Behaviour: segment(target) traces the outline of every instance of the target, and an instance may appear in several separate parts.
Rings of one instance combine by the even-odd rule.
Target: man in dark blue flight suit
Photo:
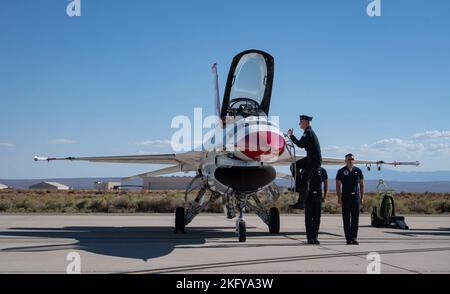
[[[359,217],[360,205],[362,205],[364,194],[364,177],[361,170],[357,167],[353,166],[354,156],[348,153],[345,157],[346,166],[342,168],[337,172],[336,181],[336,189],[338,200],[338,204],[342,206],[342,213],[345,236],[348,245],[358,245],[357,237],[358,231]]]
[[[325,201],[328,191],[328,176],[326,170],[321,167],[314,171],[310,184],[310,188],[309,195],[305,203],[305,224],[307,239],[307,244],[314,244],[319,245],[318,235],[319,231],[322,205],[322,201]],[[322,182],[323,184],[323,194],[322,191]]]
[[[288,206],[293,209],[303,209],[306,200],[309,195],[310,186],[310,182],[315,170],[316,170],[321,166],[322,162],[321,150],[318,138],[312,129],[310,123],[313,118],[306,115],[300,115],[300,128],[305,131],[299,141],[293,134],[293,129],[288,130],[288,135],[294,144],[300,148],[304,148],[306,151],[306,157],[299,160],[291,166],[291,171],[293,176],[296,176],[296,191],[300,194],[297,203]],[[304,175],[304,176],[300,178],[299,173],[301,169]]]

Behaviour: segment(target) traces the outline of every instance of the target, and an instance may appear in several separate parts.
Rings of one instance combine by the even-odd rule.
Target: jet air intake
[[[253,192],[269,184],[276,179],[276,171],[274,167],[270,166],[257,166],[253,167],[235,166],[229,166],[227,167],[220,167],[216,169],[214,175],[217,180],[224,185],[229,187],[237,191],[244,192]]]

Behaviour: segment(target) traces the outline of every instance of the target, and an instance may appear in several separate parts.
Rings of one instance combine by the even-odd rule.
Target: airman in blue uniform
[[[299,194],[298,202],[288,207],[294,209],[303,209],[306,200],[309,195],[310,186],[310,182],[314,172],[321,166],[322,162],[321,150],[318,138],[310,125],[313,118],[306,115],[300,115],[300,128],[304,130],[304,133],[299,141],[293,134],[293,130],[291,128],[288,132],[289,137],[295,145],[306,150],[306,157],[299,160],[291,166],[292,175],[297,177],[296,186],[296,190]],[[303,173],[303,177],[298,176],[301,169]]]
[[[345,157],[346,166],[338,170],[336,177],[336,189],[339,205],[342,205],[342,213],[345,237],[348,245],[358,245],[357,237],[358,233],[359,217],[360,206],[362,203],[364,196],[364,177],[360,168],[353,166],[354,158],[353,154],[347,154]]]
[[[311,178],[309,195],[305,203],[305,224],[307,239],[307,244],[314,244],[319,245],[318,234],[319,232],[322,203],[326,199],[328,191],[328,176],[326,170],[321,167],[314,171],[312,178]],[[323,191],[322,188],[322,183],[323,185]]]

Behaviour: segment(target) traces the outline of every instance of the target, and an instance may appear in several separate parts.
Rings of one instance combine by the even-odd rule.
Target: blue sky
[[[360,158],[394,160],[421,160],[423,165],[416,171],[450,170],[450,32],[450,1],[382,0],[381,17],[368,17],[366,13],[367,0],[331,1],[128,1],[82,0],[81,17],[66,16],[66,0],[29,1],[21,0],[3,0],[0,9],[0,178],[84,177],[89,176],[125,176],[153,169],[147,166],[59,162],[50,164],[32,162],[33,155],[121,155],[169,151],[165,141],[170,139],[174,131],[169,125],[175,115],[193,116],[193,107],[203,107],[206,115],[213,112],[213,86],[210,68],[212,63],[218,62],[222,92],[231,58],[240,51],[252,48],[265,50],[274,56],[276,64],[271,114],[279,115],[282,129],[297,128],[298,113],[306,113],[315,117],[313,125],[320,138],[324,156],[341,156],[351,150]]]

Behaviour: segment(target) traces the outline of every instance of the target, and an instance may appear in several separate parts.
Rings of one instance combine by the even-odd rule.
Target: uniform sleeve
[[[293,143],[300,148],[301,148],[300,145],[300,141],[293,135],[291,135],[290,138]]]
[[[300,140],[299,139],[299,144],[297,146],[300,148],[305,148],[305,147],[311,136],[311,133],[309,131],[305,131]]]
[[[336,180],[341,181],[342,181],[342,177],[340,169],[337,173],[336,178]]]
[[[322,181],[328,180],[328,175],[326,170],[324,169],[322,169]]]
[[[363,176],[362,170],[359,170],[360,181],[361,180],[365,179],[364,178],[364,174]]]

